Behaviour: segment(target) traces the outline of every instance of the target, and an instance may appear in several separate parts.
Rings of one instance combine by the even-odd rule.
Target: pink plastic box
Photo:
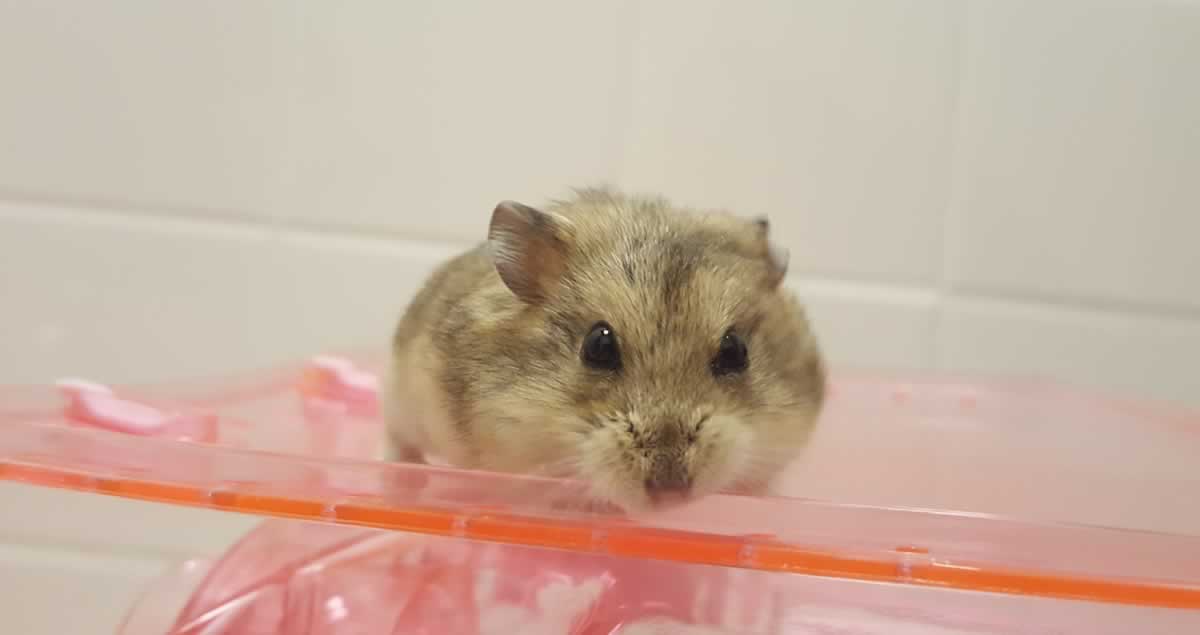
[[[714,496],[680,509],[632,518],[563,512],[549,502],[579,484],[373,462],[380,430],[375,359],[322,357],[301,366],[247,378],[155,389],[114,388],[73,379],[53,387],[0,390],[0,477],[35,484],[276,517],[263,523],[219,559],[184,562],[132,608],[122,632],[129,635],[191,634],[538,633],[796,633],[901,635],[907,633],[1200,633],[1200,417],[1041,384],[898,375],[839,374],[814,444],[785,477],[781,498]]]

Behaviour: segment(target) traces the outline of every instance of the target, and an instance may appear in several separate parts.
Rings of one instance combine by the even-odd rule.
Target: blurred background
[[[502,198],[536,204],[573,186],[600,183],[664,194],[682,203],[770,215],[777,238],[792,251],[791,282],[807,299],[830,358],[839,367],[924,369],[1030,375],[1198,407],[1200,397],[1200,1],[1168,0],[667,2],[166,2],[119,0],[75,4],[0,0],[0,383],[43,383],[68,374],[113,382],[152,382],[260,368],[326,350],[382,348],[398,313],[434,264],[484,237],[490,209]],[[2,486],[0,504],[21,522],[0,524],[0,588],[0,608],[27,633],[108,633],[139,588],[178,553],[222,548],[252,519]]]

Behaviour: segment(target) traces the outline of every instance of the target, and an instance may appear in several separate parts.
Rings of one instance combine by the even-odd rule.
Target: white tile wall
[[[291,16],[267,3],[169,5],[148,1],[82,3],[69,8],[47,3],[6,0],[0,4],[0,91],[0,188],[30,197],[113,203],[152,209],[174,209],[252,217],[266,215],[285,155],[286,121],[278,110],[289,101],[285,81],[296,53]]]
[[[950,185],[947,179],[962,9],[954,2],[847,2],[843,1],[742,3],[677,1],[644,4],[634,69],[632,130],[628,136],[621,180],[633,188],[667,192],[685,202],[730,207],[751,214],[767,213],[793,246],[796,266],[813,274],[890,281],[931,283],[938,278],[941,261],[941,224]]]
[[[5,593],[0,594],[0,605],[5,632],[47,634],[112,634],[128,609],[152,581],[166,569],[168,563],[138,556],[116,556],[79,551],[69,548],[20,545],[1,545],[0,550]]]
[[[605,181],[769,216],[794,255],[793,284],[806,295],[830,356],[839,364],[1040,374],[1132,394],[1200,404],[1200,4],[1176,1],[824,1],[603,3],[359,2],[158,3],[141,0],[62,5],[6,0],[0,9],[0,383],[48,381],[67,372],[116,381],[160,380],[258,366],[329,348],[382,345],[397,313],[433,264],[483,235],[490,207],[500,198],[543,199],[572,185]],[[173,559],[220,548],[246,527],[247,519],[4,485],[0,505],[25,510],[31,526],[0,528],[0,587],[26,590],[6,597],[0,615],[15,615],[23,633],[109,632],[137,588]],[[60,593],[83,599],[69,615],[57,609]]]
[[[1200,227],[1200,82],[1195,80],[1200,38],[1200,9],[1178,5],[1147,8],[1138,3],[1041,3],[999,2],[971,5],[966,26],[960,132],[957,145],[958,169],[947,273],[956,287],[1057,297],[1108,299],[1144,309],[1200,309],[1200,251],[1196,248]],[[1036,5],[1040,20],[1028,20]]]
[[[1170,315],[1138,315],[1102,309],[1056,307],[984,298],[954,297],[945,304],[941,323],[939,360],[941,367],[974,371],[1064,378],[1071,382],[1110,390],[1120,394],[1148,395],[1158,399],[1196,405],[1200,391],[1200,320]]]

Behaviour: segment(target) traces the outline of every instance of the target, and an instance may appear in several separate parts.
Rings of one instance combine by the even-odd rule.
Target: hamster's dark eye
[[[732,331],[728,331],[722,338],[716,355],[711,362],[712,373],[716,376],[724,376],[742,372],[746,370],[749,363],[747,347],[743,339]]]
[[[584,363],[591,368],[605,370],[615,370],[621,367],[621,358],[616,335],[611,326],[604,322],[600,322],[594,325],[584,340],[581,352],[581,356]]]

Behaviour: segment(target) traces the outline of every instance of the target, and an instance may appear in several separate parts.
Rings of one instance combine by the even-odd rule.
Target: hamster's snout
[[[681,416],[671,413],[645,417],[631,416],[626,430],[629,436],[626,440],[630,449],[626,486],[641,492],[630,492],[631,496],[653,507],[668,507],[684,503],[698,496],[701,488],[697,480],[706,469],[711,467],[704,459],[713,453],[700,451],[705,444],[704,425],[709,416]]]
[[[690,476],[680,471],[676,471],[665,475],[652,476],[645,479],[644,483],[646,494],[653,505],[668,505],[683,502],[691,498],[692,486],[692,480]]]

